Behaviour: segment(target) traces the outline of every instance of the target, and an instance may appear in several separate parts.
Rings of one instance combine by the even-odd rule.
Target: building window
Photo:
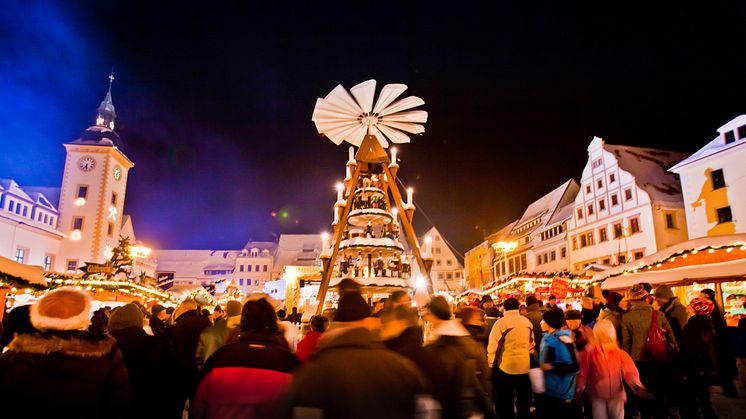
[[[439,247],[435,247],[437,248],[434,248],[434,253],[437,254],[441,254],[441,249]]]
[[[575,250],[579,249],[578,248],[578,241],[577,236],[573,236],[572,239],[572,248]]]
[[[556,250],[555,252],[554,250],[550,252],[550,261],[555,261],[556,259]]]
[[[452,280],[453,278],[453,274],[451,273],[447,273],[446,277],[448,280]]]
[[[665,214],[666,228],[670,229],[674,229],[676,228],[674,214],[672,213],[667,213]]]
[[[242,286],[244,285],[244,280],[245,279],[241,278],[239,280],[239,285]]]
[[[73,217],[72,228],[74,230],[82,230],[83,226],[83,217]]]
[[[632,200],[632,191],[629,187],[627,190],[626,188],[624,192],[625,196],[625,200],[627,201]]]
[[[244,265],[239,265],[239,270],[240,272],[244,272]]]
[[[746,125],[745,125],[738,127],[738,138],[741,139],[746,138]]]
[[[598,201],[599,212],[600,211],[602,211],[606,209],[605,201],[606,200],[602,199]]]
[[[621,254],[617,256],[618,264],[625,264],[626,262],[626,255]]]
[[[726,206],[728,207],[718,208],[717,211],[718,219],[718,223],[722,223],[731,222],[732,220],[732,214],[730,206]]]
[[[563,248],[560,248],[560,258],[562,259],[566,258],[567,251],[565,247],[561,247]]]
[[[603,227],[599,229],[599,242],[604,242],[608,240],[607,232],[607,228],[605,227]]]
[[[22,216],[26,217],[27,216],[27,212],[28,208],[27,206],[23,206],[23,209]]]
[[[601,167],[602,163],[602,159],[600,158],[598,159],[593,161],[592,164],[592,169],[597,169],[595,168]]]
[[[448,266],[452,266],[452,260],[448,259],[450,260],[447,260],[446,265]]]
[[[525,270],[527,267],[527,256],[525,253],[520,256],[520,268],[521,270]]]
[[[259,272],[260,270],[260,265],[255,265],[255,272]]]
[[[603,181],[602,179],[598,179],[597,182],[597,189],[602,189],[603,187]]]
[[[635,260],[638,260],[643,258],[644,256],[644,252],[642,251],[636,251],[635,253],[634,251],[634,256]]]
[[[247,272],[252,272],[252,265],[247,265]]]
[[[577,217],[578,219],[582,219],[583,217],[583,212],[582,208],[578,208],[577,211]]]
[[[263,265],[263,272],[267,272],[268,270],[268,265]]]
[[[74,272],[77,270],[78,262],[77,260],[67,260],[66,265],[67,271],[70,272]]]
[[[440,266],[441,264],[441,260],[437,259],[439,260],[436,260],[436,266]]]
[[[455,278],[461,278],[461,273],[459,272],[457,272],[454,274]]]
[[[76,198],[87,198],[88,188],[88,186],[86,185],[78,185],[77,187],[77,191]]]
[[[44,270],[48,272],[51,271],[53,263],[54,258],[50,255],[45,255],[43,262],[43,266]]]
[[[591,187],[590,185],[586,185],[586,193],[589,194],[591,193]]]
[[[438,273],[438,278],[439,280],[443,280],[444,279],[444,275],[441,271],[441,273]]]
[[[583,248],[588,246],[587,237],[585,234],[581,234],[580,237],[580,247]]]
[[[22,248],[17,248],[15,254],[15,258],[14,258],[17,263],[24,263],[26,256],[26,249]]]
[[[49,220],[49,218],[47,214],[44,214],[43,217],[43,223],[47,224]]]
[[[113,192],[112,191],[111,200],[111,205],[112,205],[116,206],[117,204],[118,197],[117,193]]]
[[[611,264],[610,263],[610,258],[605,258],[603,259],[602,260],[602,264],[607,265]]]
[[[617,239],[622,237],[623,233],[622,225],[621,223],[617,223],[613,225],[614,233],[614,239]]]
[[[618,205],[618,196],[617,194],[613,194],[612,196],[611,194],[611,205],[614,206]]]
[[[15,203],[11,200],[9,200],[8,209],[9,212],[13,212]]]
[[[718,170],[713,170],[711,173],[711,177],[713,188],[713,190],[719,189],[725,187],[724,175],[722,169],[716,169]]]
[[[734,131],[727,131],[724,135],[725,140],[725,144],[729,144],[735,142],[735,140],[736,140]]]
[[[633,218],[629,220],[630,224],[630,234],[635,234],[640,232],[639,218]]]
[[[114,224],[110,222],[109,222],[107,226],[107,236],[111,237],[113,236],[114,228]]]
[[[587,207],[587,211],[589,216],[594,214],[594,208],[593,204],[589,204]]]
[[[609,176],[609,183],[614,183],[616,179],[615,178],[615,174],[613,173],[612,172]]]
[[[537,255],[537,265],[541,265],[542,263],[542,259],[541,255]]]

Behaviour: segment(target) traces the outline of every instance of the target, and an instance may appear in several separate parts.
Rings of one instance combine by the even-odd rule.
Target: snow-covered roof
[[[235,261],[240,251],[232,250],[154,250],[153,252],[157,262],[157,272],[175,272],[175,278],[200,278],[204,277],[204,270],[232,270],[235,266]]]
[[[726,144],[722,135],[723,133],[746,125],[746,115],[740,115],[718,129],[719,135],[699,150],[687,158],[679,162],[669,170],[673,172],[678,172],[678,169],[682,167],[710,156],[724,151],[743,146],[746,142],[746,137],[738,139],[738,135],[735,135],[736,140],[732,143]]]
[[[270,255],[274,255],[276,251],[278,246],[276,242],[270,241],[249,241],[244,245],[242,249],[249,252],[253,249],[257,249],[260,253],[265,250],[269,251]]]
[[[532,203],[527,207],[522,216],[513,227],[510,235],[518,235],[523,236],[543,227],[547,224],[557,210],[559,206],[564,206],[574,201],[576,195],[579,189],[578,183],[574,179],[570,179],[561,185]],[[547,214],[550,215],[526,230],[522,228],[525,224],[534,220]]]
[[[60,190],[62,190],[58,187],[29,186],[26,186],[22,188],[30,195],[39,194],[44,196],[54,208],[55,212],[59,206]]]
[[[615,156],[620,168],[630,173],[635,177],[637,185],[650,195],[651,200],[664,202],[679,203],[683,201],[680,184],[673,173],[667,172],[673,165],[687,157],[686,153],[648,148],[616,145],[612,145],[604,143],[603,148]]]
[[[26,200],[30,202],[34,202],[34,199],[29,196],[14,180],[10,179],[6,179],[0,178],[0,186],[3,192],[6,192],[12,194],[17,197]]]
[[[281,234],[278,244],[274,262],[274,272],[279,273],[286,266],[312,266],[317,264],[318,258],[322,250],[322,242],[320,234]]]
[[[555,224],[563,222],[567,220],[572,217],[572,215],[574,206],[573,202],[563,206],[556,210],[555,212],[546,224],[546,226],[551,226]]]

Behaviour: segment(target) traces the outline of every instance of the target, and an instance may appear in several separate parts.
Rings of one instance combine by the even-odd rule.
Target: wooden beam
[[[412,222],[407,215],[402,202],[401,195],[397,186],[395,178],[392,174],[388,166],[384,164],[384,173],[386,174],[390,189],[395,202],[401,216],[402,226],[409,242],[411,246],[421,272],[425,276],[429,294],[433,294],[433,284],[429,272],[426,267],[423,259],[420,253],[419,244],[415,233],[413,229]]]
[[[317,316],[322,313],[324,304],[330,281],[334,268],[339,248],[346,225],[348,216],[352,206],[354,192],[362,169],[362,165],[359,161],[355,167],[352,177],[347,189],[347,196],[345,206],[335,229],[334,238],[331,256],[327,265],[323,272],[321,281],[317,297],[318,304],[316,312]]]

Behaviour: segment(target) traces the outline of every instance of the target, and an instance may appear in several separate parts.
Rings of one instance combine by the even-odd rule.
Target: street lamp
[[[503,256],[503,260],[504,266],[503,272],[507,274],[507,255],[518,247],[518,242],[514,241],[507,242],[503,241],[498,242],[493,244],[493,249],[497,252],[501,252]],[[497,280],[497,275],[495,275],[495,276]]]

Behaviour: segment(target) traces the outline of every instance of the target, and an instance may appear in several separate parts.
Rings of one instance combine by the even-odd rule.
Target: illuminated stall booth
[[[586,289],[591,281],[590,277],[579,276],[562,273],[552,274],[546,273],[544,274],[520,274],[511,276],[490,287],[486,288],[482,293],[490,295],[496,300],[501,301],[511,297],[523,301],[528,295],[533,295],[540,300],[547,301],[551,294],[558,298],[560,306],[579,308],[582,297],[586,294]]]
[[[688,304],[692,298],[696,297],[702,289],[709,288],[714,290],[719,304],[724,308],[726,319],[731,326],[735,326],[740,317],[746,315],[744,304],[746,300],[746,234],[704,237],[677,244],[669,248],[634,262],[611,269],[595,275],[592,284],[601,284],[602,289],[625,291],[635,284],[642,282],[648,282],[654,287],[665,284],[671,286],[675,294],[684,305]]]

